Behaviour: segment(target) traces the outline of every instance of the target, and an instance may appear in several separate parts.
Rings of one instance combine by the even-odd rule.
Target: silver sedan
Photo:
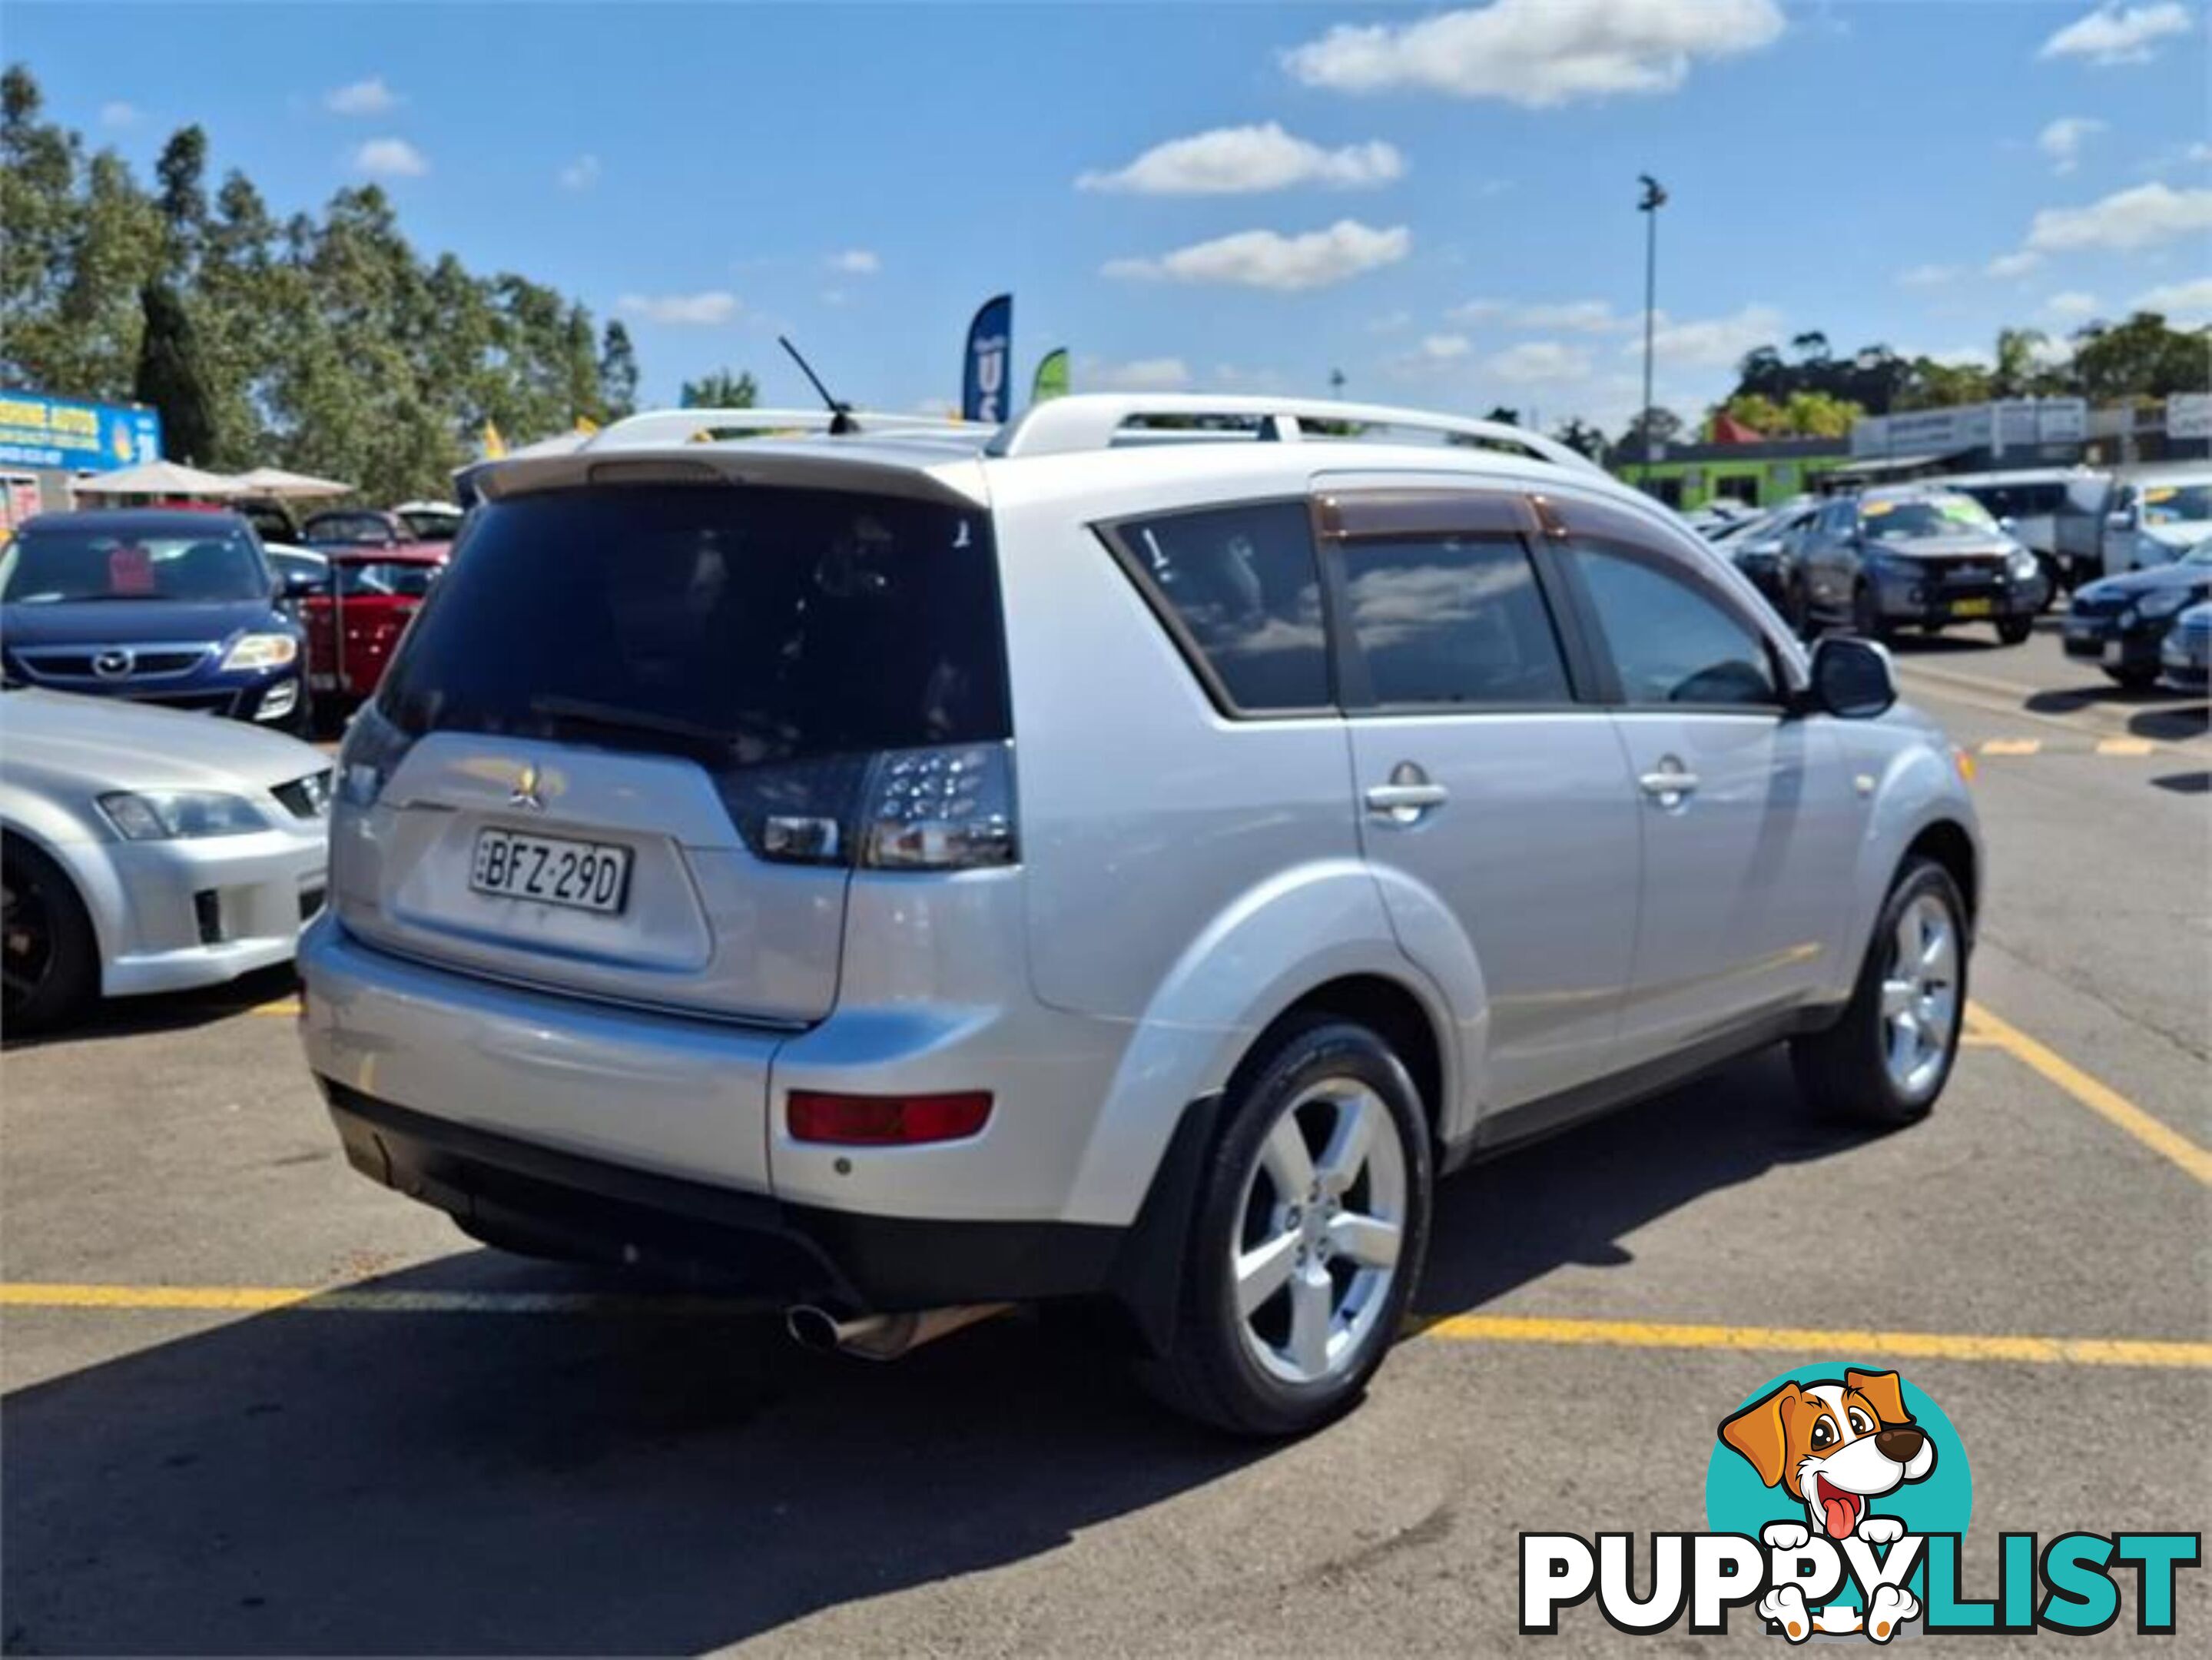
[[[293,958],[301,927],[323,903],[326,865],[329,758],[306,745],[267,729],[140,704],[13,687],[0,696],[0,888],[4,888],[4,922],[0,922],[5,1025],[11,1032],[53,1028],[81,1015],[96,995],[128,996],[219,983]]]

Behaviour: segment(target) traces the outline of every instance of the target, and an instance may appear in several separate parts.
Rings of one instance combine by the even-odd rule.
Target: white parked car
[[[1046,401],[1001,430],[741,411],[777,436],[693,442],[718,410],[636,416],[568,454],[491,464],[469,539],[343,745],[332,824],[331,906],[301,943],[302,1038],[350,1163],[498,1248],[708,1274],[787,1305],[795,1336],[882,1358],[1018,1301],[1092,1298],[1113,1309],[1155,1389],[1184,1411],[1244,1433],[1296,1433],[1351,1405],[1400,1329],[1419,1274],[1436,1175],[1784,1039],[1823,1107],[1893,1127],[1931,1110],[1956,1053],[1982,864],[1972,803],[1942,735],[1896,700],[1887,654],[1847,637],[1803,648],[1747,582],[1674,514],[1535,434],[1415,410],[1269,399],[1078,395]]]
[[[2104,536],[2104,569],[2108,575],[2172,563],[2212,533],[2212,467],[2201,465],[2148,471],[2121,481],[2112,495]]]
[[[329,758],[307,745],[264,727],[122,701],[10,687],[0,698],[0,890],[5,891],[0,962],[4,964],[4,1020],[10,1032],[53,1028],[82,1013],[96,995],[126,996],[216,984],[292,958],[302,925],[321,907],[325,886]]]

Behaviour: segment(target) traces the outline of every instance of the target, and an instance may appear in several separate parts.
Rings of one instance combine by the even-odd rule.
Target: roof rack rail
[[[1142,423],[1161,420],[1230,419],[1250,422],[1261,441],[1340,441],[1328,427],[1386,427],[1430,433],[1483,447],[1513,450],[1536,459],[1583,471],[1602,472],[1598,465],[1566,445],[1510,423],[1398,407],[1322,399],[1180,393],[1176,394],[1085,394],[1066,396],[1036,405],[998,432],[988,448],[994,456],[1018,457],[1084,453],[1111,447],[1133,423],[1138,431],[1160,432]]]
[[[824,409],[782,410],[749,408],[680,408],[642,412],[613,422],[589,438],[582,447],[594,451],[657,447],[693,441],[700,434],[742,433],[755,435],[781,433],[827,434],[833,415]],[[921,433],[951,435],[965,431],[981,442],[993,429],[979,423],[963,423],[946,417],[854,410],[849,413],[858,428],[855,436]]]

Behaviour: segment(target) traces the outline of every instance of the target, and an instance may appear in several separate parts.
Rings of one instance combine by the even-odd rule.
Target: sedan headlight
[[[2186,588],[2171,588],[2154,591],[2144,595],[2136,602],[2135,610],[2139,617],[2146,620],[2154,620],[2172,616],[2186,607],[2194,597]]]
[[[222,793],[194,791],[112,792],[97,798],[102,813],[122,836],[133,842],[220,836],[254,833],[270,828],[269,819],[246,798]]]
[[[2008,558],[2008,573],[2014,581],[2023,581],[2034,580],[2040,575],[2041,568],[2034,552],[2024,548],[2014,550]]]
[[[295,661],[298,655],[298,641],[293,635],[272,633],[248,633],[235,642],[226,654],[222,666],[225,671],[270,669],[284,666]]]

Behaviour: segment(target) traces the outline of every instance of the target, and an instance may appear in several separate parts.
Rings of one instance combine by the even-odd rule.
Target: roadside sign
[[[58,471],[103,472],[161,459],[161,430],[159,415],[154,410],[57,398],[28,391],[0,390],[0,464]]]

